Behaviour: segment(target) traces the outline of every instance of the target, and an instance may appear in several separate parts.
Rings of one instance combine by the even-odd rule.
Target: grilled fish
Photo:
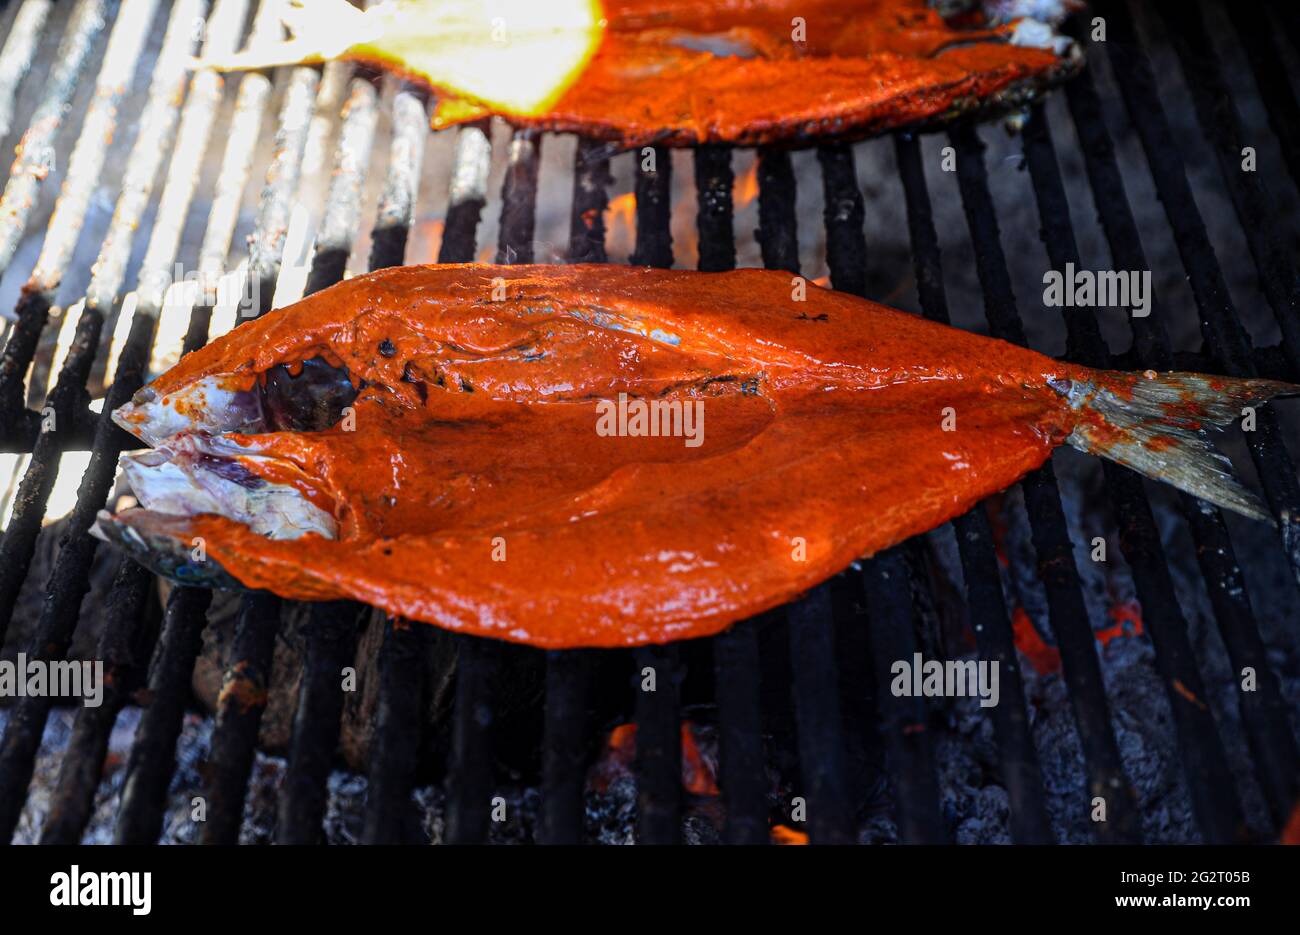
[[[1232,421],[1245,405],[1296,389],[1286,384],[1175,373],[1132,374],[1088,369],[815,286],[779,271],[744,270],[715,274],[608,266],[451,266],[400,267],[354,278],[245,325],[182,359],[112,416],[152,449],[125,457],[125,470],[142,507],[99,516],[96,531],[180,583],[268,589],[293,600],[354,598],[416,621],[546,647],[634,645],[704,635],[792,598],[858,559],[940,525],[1040,465],[1063,442],[1122,463],[1238,513],[1266,520],[1267,514],[1209,445],[1203,428]]]
[[[948,20],[924,0],[603,0],[604,20],[593,19],[594,1],[564,0],[552,30],[550,7],[517,0],[395,0],[360,13],[345,0],[312,0],[291,42],[199,63],[226,68],[345,58],[373,63],[425,83],[440,91],[432,123],[436,129],[498,113],[517,125],[584,135],[629,147],[652,143],[680,146],[719,141],[742,145],[865,136],[897,128],[933,125],[972,111],[1021,106],[1046,86],[1071,74],[1083,61],[1076,47],[1052,28],[1077,0],[996,0],[945,4]],[[603,26],[603,36],[591,37],[591,23]]]

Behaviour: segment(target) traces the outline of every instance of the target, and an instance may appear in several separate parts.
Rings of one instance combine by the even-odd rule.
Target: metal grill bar
[[[1289,725],[1289,711],[1269,663],[1254,615],[1249,594],[1219,509],[1184,494],[1179,497],[1192,533],[1198,559],[1221,634],[1235,672],[1250,667],[1258,674],[1258,692],[1239,692],[1239,702],[1256,768],[1276,824],[1285,820],[1294,799],[1296,776],[1300,774],[1300,753]],[[1133,215],[1091,74],[1084,73],[1066,86],[1067,97],[1085,160],[1093,197],[1117,269],[1145,269],[1149,267]],[[1148,316],[1132,319],[1137,366],[1165,370],[1173,368],[1173,356],[1156,306]]]
[[[1119,518],[1120,547],[1132,572],[1146,627],[1156,651],[1156,662],[1172,712],[1195,815],[1206,843],[1230,843],[1241,835],[1241,808],[1213,716],[1203,698],[1207,698],[1187,633],[1188,624],[1179,605],[1158,531],[1139,474],[1105,459],[1101,466]],[[1069,263],[1076,269],[1083,266],[1074,236],[1067,198],[1042,104],[1033,107],[1023,138],[1048,253],[1053,267],[1064,270]],[[1084,365],[1106,368],[1114,365],[1091,310],[1072,309],[1065,316],[1073,357]]]
[[[1046,590],[1052,631],[1056,637],[1085,758],[1089,799],[1101,797],[1107,805],[1107,821],[1094,823],[1096,832],[1103,841],[1134,841],[1138,836],[1135,794],[1125,775],[1111,724],[1095,646],[1051,461],[1021,480],[1039,568]],[[957,173],[964,208],[975,251],[978,276],[984,293],[986,317],[993,335],[1016,344],[1026,344],[1001,244],[1001,237],[988,186],[981,141],[971,126],[957,128],[949,135],[957,152]]]
[[[124,560],[113,583],[105,610],[104,628],[95,655],[104,661],[104,695],[101,705],[78,710],[40,840],[42,844],[75,844],[79,842],[92,814],[113,727],[119,713],[136,690],[145,683],[150,653],[157,636],[156,629],[139,626],[149,591],[154,582],[151,575],[139,573],[141,567],[129,560]]]
[[[343,695],[339,682],[343,668],[354,661],[358,622],[368,614],[364,606],[347,600],[311,606],[310,624],[304,631],[309,672],[300,689],[285,785],[281,795],[277,841],[309,844],[321,838],[329,773],[340,736]],[[373,74],[359,72],[349,83],[349,95],[342,112],[342,126],[335,152],[332,177],[305,288],[308,295],[341,281],[360,224],[362,195],[378,114],[378,92]],[[256,617],[257,640],[269,655],[281,619],[280,601],[270,596],[248,595],[243,603],[246,610],[253,601],[264,604],[266,609]],[[242,745],[250,764],[256,732],[246,733]],[[235,655],[226,679],[235,679],[243,661]],[[241,801],[247,782],[246,771],[238,785]]]
[[[541,135],[534,130],[516,129],[509,145],[506,174],[503,185],[503,205],[501,215],[496,263],[533,263],[537,188],[541,142]]]
[[[538,836],[539,844],[576,844],[582,841],[584,823],[584,788],[587,759],[586,737],[588,725],[587,709],[595,655],[587,650],[547,652],[543,746],[543,779],[541,824]]]
[[[844,768],[844,748],[829,584],[823,584],[797,603],[787,608],[792,666],[794,677],[793,692],[803,781],[807,797],[810,840],[818,844],[849,841],[848,820],[850,814]],[[758,167],[760,227],[756,232],[765,266],[799,275],[795,179],[788,150],[773,148],[759,148]]]
[[[414,625],[392,617],[385,622],[385,634],[379,657],[380,694],[370,766],[363,843],[415,842],[417,820],[410,797],[415,778],[419,746],[426,632],[423,624]],[[401,265],[414,215],[420,167],[428,131],[428,119],[424,98],[405,86],[394,98],[393,132],[388,173],[380,202],[370,261],[371,270]]]
[[[898,806],[900,835],[904,842],[940,842],[946,837],[939,811],[939,793],[923,700],[876,693]],[[852,149],[844,144],[821,146],[817,155],[822,168],[827,255],[833,289],[865,297],[866,277],[865,203],[858,186]],[[911,659],[916,651],[908,567],[904,552],[910,545],[886,551],[864,563],[863,583],[870,622],[868,640],[880,685],[887,684],[891,662],[897,659]]]
[[[204,844],[237,844],[243,815],[243,803],[254,760],[255,745],[270,686],[275,640],[279,622],[280,599],[264,592],[255,592],[242,599],[231,649],[232,664],[228,666],[223,676],[208,760],[208,774],[203,793],[208,805],[207,819],[200,827],[200,842]]]
[[[108,4],[103,0],[79,0],[70,17],[65,34],[59,45],[51,72],[46,82],[46,90],[17,149],[18,155],[0,200],[0,272],[8,268],[27,225],[39,188],[54,162],[54,141],[99,34],[105,26]],[[10,355],[7,347],[4,359],[0,364],[0,427],[7,427],[16,414],[17,385],[26,366],[22,353]]]
[[[734,176],[731,165],[732,151],[730,146],[707,144],[694,149],[694,165],[697,194],[698,269],[707,273],[734,269],[736,262],[732,195]]]
[[[1300,109],[1270,23],[1264,5],[1231,3],[1224,6],[1246,53],[1246,57],[1254,74],[1256,86],[1267,111],[1270,124],[1281,146],[1282,154],[1294,183],[1300,187]]]
[[[359,606],[347,601],[313,603],[303,634],[306,646],[305,664],[292,731],[289,756],[280,795],[275,839],[279,844],[312,844],[320,841],[327,800],[327,782],[339,741],[344,697],[341,687],[342,669],[354,662],[357,639]]]
[[[610,172],[608,156],[604,155],[604,147],[597,142],[579,137],[574,162],[574,192],[571,206],[570,225],[569,261],[573,263],[591,262],[600,263],[608,262],[605,244],[604,212],[608,205],[608,187],[614,182]]]
[[[174,588],[167,606],[162,629],[149,673],[150,704],[144,711],[129,755],[115,834],[115,844],[146,844],[156,842],[162,830],[167,788],[174,770],[176,746],[190,689],[190,676],[201,645],[206,613],[213,593],[205,589]]]
[[[12,127],[15,101],[19,87],[29,71],[43,29],[53,6],[52,0],[25,0],[16,15],[4,44],[0,51],[0,139],[7,137]]]
[[[384,637],[379,656],[380,689],[369,772],[362,843],[414,843],[418,837],[418,820],[411,795],[416,772],[421,720],[422,679],[427,625],[391,618],[385,621]]]
[[[1300,281],[1297,277],[1291,249],[1283,243],[1282,227],[1274,216],[1273,203],[1258,171],[1241,171],[1245,142],[1241,121],[1198,4],[1181,4],[1175,11],[1163,0],[1154,4],[1169,25],[1173,48],[1180,60],[1201,129],[1210,140],[1265,293],[1283,336],[1282,343],[1294,374],[1300,374]],[[1277,94],[1291,87],[1284,73]]]
[[[745,620],[711,641],[718,719],[721,793],[725,804],[724,840],[732,844],[765,844],[769,842],[761,703],[761,663],[756,623]],[[706,145],[696,148],[694,155],[699,253],[698,269],[713,272],[735,269],[736,258],[734,226],[732,151],[730,146]]]
[[[757,154],[757,177],[759,185],[759,227],[756,233],[765,269],[784,269],[796,275],[799,271],[799,257],[795,208],[796,187],[789,152],[783,149],[760,147]]]
[[[998,662],[1003,688],[1001,703],[992,709],[992,718],[1001,756],[1002,778],[1010,799],[1012,838],[1018,843],[1050,843],[1053,839],[1044,802],[1042,777],[1030,730],[1018,655],[998,571],[996,553],[985,504],[981,504],[953,521],[967,592],[967,604],[980,658]],[[915,136],[900,135],[895,138],[897,159],[906,199],[915,275],[923,313],[931,320],[950,325],[937,236],[921,159],[920,144]]]
[[[378,215],[372,235],[372,250],[368,268],[375,270],[403,264],[410,230],[414,222],[416,199],[429,126],[426,95],[413,87],[403,86],[393,100],[393,125],[387,174],[378,209]]]
[[[685,671],[676,646],[644,646],[636,651],[635,760],[637,779],[637,842],[643,844],[681,844],[681,731],[678,690]],[[653,677],[655,690],[646,691],[644,679]]]
[[[449,205],[438,259],[438,263],[460,263],[473,261],[476,253],[476,231],[486,199],[491,156],[488,122],[483,122],[464,125],[459,132],[452,169],[449,197]]]
[[[446,842],[452,844],[471,844],[486,842],[493,784],[491,746],[495,717],[492,678],[497,668],[499,646],[491,640],[463,637],[458,642],[452,749],[447,782],[448,802],[446,826]]]
[[[633,265],[670,269],[673,263],[671,228],[672,155],[670,150],[662,147],[647,147],[636,154],[639,160],[635,182],[636,245],[629,262]]]
[[[1196,301],[1208,351],[1228,374],[1245,378],[1256,374],[1250,341],[1238,315],[1186,175],[1182,154],[1171,134],[1148,58],[1131,24],[1119,9],[1106,0],[1101,9],[1109,12],[1110,34],[1105,46],[1124,101],[1138,135]],[[1293,463],[1283,444],[1275,413],[1267,406],[1257,413],[1256,431],[1244,434],[1269,504],[1277,520],[1283,548],[1293,572],[1300,582],[1300,490]]]

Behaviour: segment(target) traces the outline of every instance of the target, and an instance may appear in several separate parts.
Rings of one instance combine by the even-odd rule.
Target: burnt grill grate
[[[198,164],[218,133],[226,81],[211,72],[187,78],[182,65],[201,35],[208,52],[235,47],[249,16],[248,0],[183,0],[173,4],[118,208],[54,387],[44,398],[33,361],[104,160],[92,136],[111,132],[159,0],[79,0],[66,21],[53,72],[20,147],[0,208],[0,266],[6,266],[25,231],[65,114],[105,31],[108,37],[94,92],[34,274],[19,300],[0,360],[0,451],[31,453],[0,548],[0,634],[12,619],[63,449],[90,447],[90,459],[28,656],[60,659],[70,646],[96,545],[86,530],[108,496],[118,455],[132,441],[88,406],[87,387],[105,323],[122,308],[128,262],[169,138],[176,133],[124,343],[101,411],[120,405],[145,381],[164,297],[149,277],[169,271],[199,182]],[[903,543],[819,587],[784,611],[798,759],[813,843],[856,839],[847,750],[883,748],[901,841],[936,842],[947,838],[924,702],[877,691],[870,727],[845,713],[840,675],[887,684],[890,661],[915,653],[916,543]],[[1236,311],[1171,133],[1145,50],[1122,3],[1097,3],[1111,33],[1104,45],[1192,286],[1211,363],[1221,373],[1300,372],[1299,282],[1259,176],[1235,171],[1244,135],[1204,20],[1197,5],[1158,3],[1283,340],[1256,352]],[[143,615],[152,576],[125,559],[112,585],[99,653],[111,677],[103,707],[79,709],[41,841],[75,843],[88,825],[114,719],[139,686],[150,694],[129,759],[116,834],[120,842],[157,841],[211,592],[174,588],[156,633]],[[1206,842],[1237,840],[1242,808],[1203,686],[1159,533],[1141,478],[1108,462],[1105,479],[1169,701],[1197,824]],[[1095,826],[1099,841],[1138,841],[1137,803],[1121,759],[1057,482],[1050,462],[1021,483],[1085,763],[1086,796],[1105,795],[1111,819]],[[1222,515],[1186,496],[1181,502],[1231,666],[1259,672],[1259,691],[1239,695],[1254,767],[1276,829],[1293,808],[1300,763],[1288,707],[1274,676]],[[980,507],[953,521],[979,657],[1001,662],[1004,702],[991,713],[1014,841],[1033,844],[1053,840],[989,518]],[[306,656],[275,835],[283,842],[318,841],[343,707],[336,674],[352,661],[363,607],[339,601],[311,607]],[[237,842],[283,602],[254,592],[243,598],[209,754],[203,843]],[[726,841],[756,844],[768,840],[761,639],[751,621],[707,642],[717,709]],[[381,684],[363,835],[366,842],[413,840],[423,627],[387,620],[379,660]],[[680,684],[701,656],[670,645],[628,653],[632,670],[655,669],[661,690],[637,693],[638,840],[653,844],[682,840]],[[580,842],[595,651],[547,652],[539,841]],[[463,843],[487,840],[493,782],[494,676],[511,647],[460,637],[450,758],[446,840]],[[248,256],[247,276],[267,313],[279,278],[314,115],[327,99],[321,68],[294,68],[279,76],[286,84]],[[362,223],[364,191],[382,98],[380,75],[334,63],[348,92],[306,292],[340,281]],[[217,276],[228,267],[238,211],[273,88],[269,74],[240,76],[199,260],[204,294],[191,310],[184,351],[206,343]],[[1026,344],[984,161],[983,145],[973,126],[955,126],[950,137],[990,333]],[[1092,75],[1086,72],[1064,89],[1101,226],[1116,268],[1149,269]],[[402,263],[414,220],[429,105],[421,90],[404,86],[392,99],[390,155],[372,238],[371,269]],[[866,208],[850,146],[833,142],[817,149],[824,185],[826,252],[833,288],[866,296]],[[1293,10],[1229,7],[1293,177],[1300,115],[1269,15],[1296,39]],[[458,130],[439,262],[473,261],[488,191],[491,145],[487,123]],[[1030,109],[1022,146],[1051,266],[1082,265],[1052,132],[1042,104]],[[939,245],[917,137],[895,138],[921,310],[929,319],[948,321]],[[517,129],[508,144],[496,260],[532,262],[543,136]],[[700,270],[735,267],[732,149],[712,144],[694,150]],[[799,274],[795,174],[788,150],[758,149],[759,239],[764,266]],[[612,181],[608,146],[580,140],[574,160],[569,259],[606,263],[604,214]],[[13,706],[0,746],[0,839],[16,829],[51,705],[28,697]],[[1293,572],[1300,575],[1300,490],[1275,417],[1264,412],[1250,445]],[[657,148],[636,179],[636,264],[671,267],[671,152]],[[50,11],[45,0],[26,0],[0,53],[0,127],[7,123]],[[1067,357],[1095,367],[1114,363],[1091,312],[1066,314]],[[1169,369],[1175,358],[1155,314],[1132,320],[1134,349],[1125,365]],[[264,3],[252,21],[254,34],[274,28],[274,3]],[[44,406],[70,431],[40,433]]]

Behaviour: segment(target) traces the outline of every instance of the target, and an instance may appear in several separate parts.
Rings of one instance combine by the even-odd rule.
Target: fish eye
[[[347,367],[335,367],[316,356],[292,366],[299,371],[294,375],[290,365],[283,364],[273,367],[266,372],[261,386],[264,417],[269,431],[322,431],[333,426],[342,418],[343,410],[355,401],[358,391],[353,385]]]

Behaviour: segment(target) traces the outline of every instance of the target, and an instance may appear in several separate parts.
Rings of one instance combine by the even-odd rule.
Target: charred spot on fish
[[[458,376],[459,385],[462,392],[470,393],[474,392],[474,387],[464,376]]]
[[[380,355],[386,358],[390,358],[396,355],[397,349],[390,339],[386,338],[379,343],[378,348]]]
[[[299,371],[295,376],[288,365],[277,365],[266,372],[263,387],[264,410],[270,429],[274,431],[322,431],[335,425],[342,417],[344,409],[352,405],[359,391],[353,386],[346,368],[335,367],[319,358],[310,358],[295,366]]]
[[[427,402],[428,396],[428,386],[423,376],[419,371],[418,366],[412,361],[408,361],[404,366],[401,381],[414,387],[422,404]],[[440,372],[436,379],[437,385],[441,386],[443,382]]]

